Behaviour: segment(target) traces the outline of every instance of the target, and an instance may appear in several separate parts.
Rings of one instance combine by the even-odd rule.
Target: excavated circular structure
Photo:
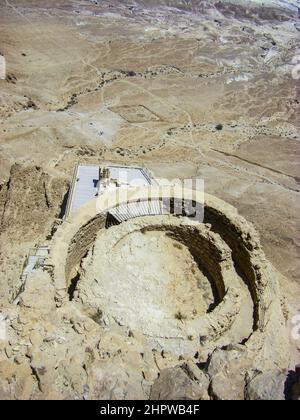
[[[165,349],[179,355],[183,353],[196,352],[199,346],[199,330],[203,344],[208,340],[216,342],[221,346],[227,344],[229,339],[233,342],[239,342],[251,333],[253,322],[253,304],[249,290],[235,271],[229,248],[219,235],[210,231],[208,226],[172,216],[149,216],[130,220],[107,230],[101,231],[87,257],[83,260],[80,280],[74,297],[90,313],[101,313],[107,324],[114,322],[127,328],[132,331],[138,331],[148,338],[150,348]]]
[[[57,294],[57,305],[63,305],[68,298],[68,290],[74,278],[81,276],[74,296],[85,310],[107,314],[122,326],[140,330],[156,348],[168,349],[177,354],[192,354],[196,351],[208,355],[218,348],[236,344],[245,346],[252,354],[256,369],[287,365],[287,356],[284,350],[287,340],[279,287],[276,274],[263,252],[258,235],[252,225],[239,215],[236,209],[215,197],[206,194],[204,198],[204,223],[194,222],[181,216],[174,206],[169,216],[140,217],[113,227],[107,223],[111,211],[121,205],[150,200],[183,200],[182,195],[195,204],[199,198],[199,192],[191,190],[180,191],[164,187],[150,188],[130,188],[125,196],[107,193],[90,202],[59,228],[54,238],[49,265],[53,267],[53,278]],[[144,275],[139,268],[135,274],[137,278],[127,289],[125,283],[114,278],[116,268],[120,269],[122,262],[115,250],[123,240],[125,248],[134,244],[134,238],[141,234],[152,237],[156,244],[161,235],[181,245],[186,256],[185,263],[181,261],[179,254],[177,260],[182,264],[197,264],[197,273],[203,277],[200,287],[209,282],[214,299],[205,301],[192,284],[185,283],[187,293],[195,292],[199,305],[191,310],[194,315],[174,303],[180,301],[177,289],[172,296],[156,308],[163,316],[159,323],[151,311],[155,305],[150,293],[143,294],[137,286],[138,278]],[[120,294],[124,291],[131,294],[131,307],[135,309],[135,318],[126,309],[120,314]],[[111,311],[105,303],[105,299],[111,300],[115,280],[116,304],[111,306]],[[169,285],[167,280],[165,286],[159,285],[160,293],[165,296]],[[129,257],[139,257],[139,250],[131,251]],[[150,310],[143,309],[138,299],[150,306]],[[108,289],[104,287],[105,278],[111,284]],[[93,259],[95,249],[98,257],[96,265]],[[106,272],[100,270],[102,257]],[[190,271],[185,280],[193,282]],[[183,281],[184,268],[179,277],[179,283]],[[102,235],[107,247],[100,243]],[[193,299],[190,306],[195,306],[197,299]],[[174,311],[166,310],[173,305]],[[169,258],[177,258],[175,253]],[[123,263],[127,260],[125,252]],[[145,243],[146,250],[150,243]],[[132,280],[131,272],[128,278]]]

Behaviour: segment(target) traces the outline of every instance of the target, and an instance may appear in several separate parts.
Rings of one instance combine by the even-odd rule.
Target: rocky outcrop
[[[207,372],[211,379],[210,386],[210,394],[213,400],[244,400],[245,375],[250,367],[254,363],[248,350],[243,345],[236,345],[234,346],[230,346],[226,349],[216,349],[211,355],[208,363]]]
[[[38,311],[42,313],[48,314],[56,308],[54,297],[55,297],[55,290],[53,286],[49,280],[49,275],[45,272],[41,270],[36,270],[27,278],[25,290],[21,294],[19,304],[22,307],[27,308]]]
[[[28,165],[14,164],[10,169],[7,174],[8,179],[0,187],[0,301],[5,302],[14,300],[21,287],[20,275],[25,258],[30,248],[35,246],[40,241],[44,241],[46,236],[51,234],[52,225],[59,214],[63,197],[67,189],[67,181],[63,178],[56,178],[45,172],[42,168]]]
[[[155,400],[210,400],[207,390],[208,390],[209,382],[208,378],[204,373],[199,370],[197,374],[197,378],[191,378],[191,372],[184,366],[177,366],[177,367],[166,369],[160,372],[159,377],[154,383],[151,390],[150,399]]]
[[[262,372],[254,372],[250,377],[247,378],[247,382],[245,390],[245,398],[248,400],[285,400],[285,385],[287,374],[285,371],[275,370],[270,371]],[[252,375],[253,377],[250,379]]]
[[[12,239],[18,239],[21,231],[23,239],[32,239],[32,235],[40,235],[44,233],[49,226],[54,217],[58,215],[61,202],[67,187],[66,181],[62,179],[53,178],[39,167],[14,164],[11,169],[9,179],[6,184],[2,185],[0,192],[0,205],[1,227],[2,233],[7,232]]]

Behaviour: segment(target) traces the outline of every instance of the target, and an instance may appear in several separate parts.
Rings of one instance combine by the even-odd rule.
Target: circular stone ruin
[[[101,313],[109,324],[114,322],[133,331],[138,331],[148,338],[150,348],[163,349],[179,354],[198,351],[201,330],[201,342],[213,340],[221,346],[230,342],[239,342],[251,334],[253,323],[253,304],[249,290],[235,270],[232,262],[230,249],[218,234],[211,232],[208,226],[172,216],[151,216],[134,219],[100,232],[92,248],[82,263],[80,271],[81,274],[73,298],[91,313]],[[215,331],[212,326],[219,326]]]
[[[127,201],[115,201],[115,197],[103,196],[87,205],[60,227],[53,241],[50,264],[53,268],[53,277],[56,288],[58,306],[71,299],[93,318],[110,325],[114,323],[127,331],[136,331],[144,336],[150,348],[167,350],[178,356],[200,355],[205,361],[216,349],[236,345],[246,348],[251,368],[261,370],[288,366],[286,351],[287,339],[276,272],[264,256],[256,230],[233,207],[210,195],[205,195],[204,212],[204,224],[185,217],[180,217],[173,208],[173,214],[132,218],[117,226],[110,226],[107,222],[111,210],[127,203],[149,199],[149,188],[135,188]],[[161,200],[178,198],[175,190],[160,188],[151,189],[151,198]],[[188,195],[196,203],[197,193],[190,190]]]

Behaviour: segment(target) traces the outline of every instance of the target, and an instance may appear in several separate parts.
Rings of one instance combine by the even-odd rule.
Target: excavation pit
[[[213,332],[207,328],[212,319],[222,319],[226,325],[227,307],[221,304],[225,295],[232,300],[232,306],[236,312],[239,304],[231,291],[235,287],[244,287],[249,313],[244,320],[246,330],[251,331],[252,321],[251,295],[245,292],[246,288],[235,272],[232,264],[230,250],[222,239],[205,225],[193,222],[186,218],[177,218],[173,216],[149,216],[128,221],[116,226],[100,231],[93,246],[81,263],[80,276],[74,296],[75,300],[82,305],[87,313],[101,313],[107,325],[124,327],[131,331],[137,331],[147,337],[153,348],[165,348],[179,354],[199,345],[199,330],[202,337],[208,335],[213,339]],[[233,335],[238,334],[233,323],[228,323],[227,328],[233,327]]]
[[[127,325],[132,329],[140,329],[148,335],[163,335],[168,336],[169,332],[183,329],[177,327],[178,321],[188,321],[206,313],[214,303],[214,298],[210,282],[197,265],[187,247],[160,230],[142,232],[136,229],[136,223],[128,223],[121,227],[122,233],[130,227],[135,229],[119,239],[115,232],[121,228],[113,228],[100,234],[95,243],[93,250],[84,261],[84,283],[89,282],[94,294],[101,302],[100,306],[103,311],[110,314],[120,324]],[[80,298],[80,288],[84,287],[81,280],[78,293]]]

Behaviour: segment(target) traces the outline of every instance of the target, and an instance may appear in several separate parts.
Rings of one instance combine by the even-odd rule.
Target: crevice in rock
[[[9,199],[9,194],[11,186],[11,170],[10,172],[9,179],[5,185],[6,185],[6,189],[5,198],[3,206],[3,209],[1,217],[1,222],[0,224],[2,225],[4,220],[5,214],[7,207]],[[3,187],[4,189],[4,186],[2,186],[1,190],[0,190],[1,192]]]
[[[60,207],[58,218],[61,219],[63,219],[66,213],[68,203],[70,192],[70,186],[64,196],[62,203]]]
[[[32,372],[32,376],[34,377],[37,382],[39,390],[42,392],[41,385],[41,383],[39,375],[37,371],[37,369],[32,366],[30,366]]]
[[[76,272],[78,273],[71,279],[69,288],[68,289],[69,300],[72,301],[74,298],[74,294],[76,290],[78,283],[80,279],[80,272]]]
[[[217,401],[218,399],[215,394],[213,390],[212,384],[212,380],[211,379],[208,389],[208,394],[211,400],[213,401]]]
[[[44,180],[43,185],[44,191],[45,201],[48,209],[52,208],[51,207],[51,204],[49,199],[46,185],[45,181]]]

